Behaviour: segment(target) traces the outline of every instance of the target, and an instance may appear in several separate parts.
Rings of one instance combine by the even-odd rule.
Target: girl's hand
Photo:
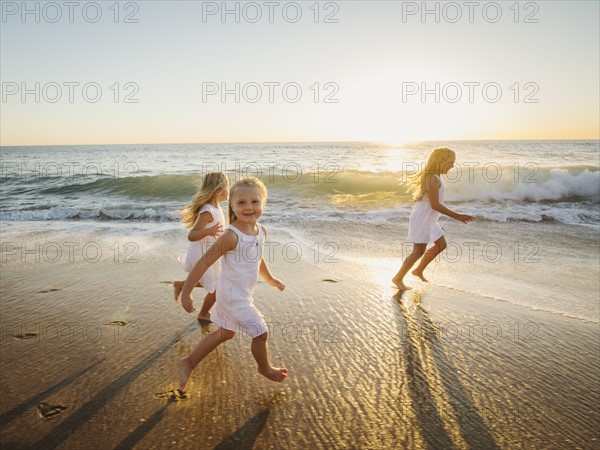
[[[464,214],[459,214],[457,218],[457,220],[458,220],[466,224],[467,223],[475,220],[477,219],[473,216]]]
[[[184,309],[189,313],[196,311],[195,307],[193,305],[193,298],[191,294],[186,295],[182,293],[181,298],[181,302]]]
[[[274,287],[278,288],[280,291],[284,291],[285,287],[285,284],[281,281],[279,279],[273,278],[270,282],[269,284]]]
[[[222,230],[222,226],[219,223],[215,225],[215,226],[207,228],[208,234],[210,236],[211,236],[215,237],[221,234]]]

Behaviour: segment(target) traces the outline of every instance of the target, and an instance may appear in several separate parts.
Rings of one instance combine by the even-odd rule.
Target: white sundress
[[[409,229],[407,242],[428,244],[434,242],[443,236],[443,231],[437,221],[441,213],[432,209],[428,195],[424,195],[422,199],[416,202],[411,213],[409,221]],[[439,202],[443,203],[445,198],[444,183],[438,175],[433,175],[440,181]]]
[[[198,261],[214,243],[217,237],[211,236],[206,236],[201,240],[190,242],[188,252],[179,256],[178,259],[185,271],[190,272]],[[200,280],[200,282],[209,293],[215,292],[217,287],[217,283],[221,270],[221,260],[219,259],[207,270]],[[218,223],[225,227],[225,219],[223,211],[220,206],[216,207],[206,203],[200,210],[198,215],[204,212],[209,212],[214,219],[206,225],[205,229],[215,226]]]
[[[262,257],[265,239],[265,235],[263,227],[257,223],[258,235],[247,235],[234,226],[229,225],[229,229],[237,234],[237,243],[235,248],[222,256],[221,276],[218,281],[216,297],[216,302],[211,312],[211,321],[227,330],[246,333],[249,337],[254,338],[268,331],[263,316],[254,305],[253,293],[257,284],[260,265]]]

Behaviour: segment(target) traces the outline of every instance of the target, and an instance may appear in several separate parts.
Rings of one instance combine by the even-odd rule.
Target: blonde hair
[[[433,150],[428,157],[425,167],[415,174],[409,177],[407,184],[409,192],[413,192],[413,198],[416,202],[422,200],[425,195],[427,195],[427,185],[426,181],[427,175],[435,174],[439,174],[443,164],[456,156],[455,152],[449,148],[445,147],[441,147]]]
[[[218,190],[222,188],[227,189],[229,182],[227,175],[222,172],[210,172],[205,175],[196,193],[193,197],[191,203],[184,206],[184,207],[180,212],[182,215],[181,223],[185,225],[188,228],[192,228],[196,221],[200,210],[203,206],[211,201]]]
[[[234,196],[236,191],[243,187],[256,187],[259,191],[261,195],[261,200],[263,209],[266,204],[267,196],[267,191],[265,186],[263,182],[259,179],[255,177],[247,177],[241,179],[232,185],[230,189],[229,196],[229,202],[228,211],[229,223],[233,223],[237,219],[234,212],[232,207],[233,201]]]

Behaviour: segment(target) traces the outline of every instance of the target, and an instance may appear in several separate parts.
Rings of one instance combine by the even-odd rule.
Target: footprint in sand
[[[39,293],[46,293],[59,291],[62,289],[58,288],[50,288],[52,289],[43,290],[36,292]]]
[[[124,326],[128,324],[128,322],[120,320],[116,320],[111,322],[105,325],[113,325],[120,326]]]
[[[404,297],[405,293],[409,301],[411,301],[414,305],[418,306],[421,304],[422,296],[423,295],[422,291],[415,291],[410,294],[408,293],[412,291],[407,291],[399,290],[399,291],[395,293],[392,297],[396,300],[398,301],[402,301]]]
[[[423,295],[422,291],[419,290],[419,291],[414,292],[411,298],[411,301],[417,306],[421,304],[422,297]]]
[[[180,400],[189,398],[188,394],[186,392],[182,391],[179,389],[173,389],[171,390],[166,392],[153,394],[155,398],[165,398],[171,400],[179,401]]]
[[[324,279],[321,281],[333,283],[337,283],[338,281],[333,279],[327,278],[325,279]]]
[[[62,413],[62,411],[68,409],[62,405],[54,405],[47,403],[43,402],[38,405],[38,413],[42,418],[47,419],[51,419],[56,416]]]
[[[31,339],[39,335],[35,332],[26,332],[26,333],[14,335],[12,336],[20,340],[24,340]]]
[[[160,284],[163,284],[170,285],[174,283],[171,281],[161,281]]]

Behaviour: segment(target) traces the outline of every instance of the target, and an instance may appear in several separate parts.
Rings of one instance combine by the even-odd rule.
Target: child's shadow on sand
[[[250,450],[254,447],[256,440],[262,431],[266,423],[269,416],[269,409],[265,408],[252,417],[241,427],[214,447],[215,450]],[[115,447],[115,450],[123,450],[132,448],[142,440],[163,418],[168,406],[178,400],[170,397],[167,404],[157,411]]]
[[[261,409],[256,415],[251,418],[241,427],[214,447],[214,450],[250,450],[254,447],[256,440],[262,431],[269,417],[269,409]]]
[[[453,448],[454,443],[444,424],[445,413],[437,408],[435,399],[440,391],[444,391],[453,407],[458,431],[469,448],[483,448],[493,450],[498,450],[499,448],[474,403],[471,392],[466,389],[460,378],[460,373],[440,340],[434,323],[429,316],[428,312],[421,304],[423,291],[400,291],[393,296],[399,309],[399,325],[402,345],[402,364],[405,369],[411,405],[416,411],[417,421],[428,449]],[[423,361],[420,356],[425,353],[429,354],[430,361]]]

